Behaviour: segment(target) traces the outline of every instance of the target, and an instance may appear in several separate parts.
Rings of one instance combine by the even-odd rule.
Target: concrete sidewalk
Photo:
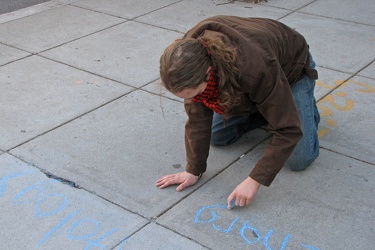
[[[229,3],[224,0],[161,0],[157,1],[87,0],[55,0],[0,16],[0,249],[269,249],[372,249],[375,244],[375,137],[375,2],[371,0],[358,1],[322,0],[269,0],[258,4],[236,1]],[[227,196],[249,173],[269,140],[269,134],[262,130],[254,130],[230,147],[211,148],[207,171],[197,185],[178,193],[173,187],[160,191],[154,184],[159,176],[184,170],[185,156],[183,131],[186,118],[181,100],[159,88],[159,58],[166,46],[200,20],[216,14],[262,17],[276,19],[294,28],[306,37],[319,70],[316,94],[322,118],[320,126],[321,156],[305,171],[296,173],[283,169],[269,188],[262,187],[251,206],[229,210],[225,209]]]

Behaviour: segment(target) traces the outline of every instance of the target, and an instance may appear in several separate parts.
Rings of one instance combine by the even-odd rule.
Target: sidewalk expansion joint
[[[156,222],[154,223],[166,229],[167,230],[174,232],[176,234],[180,235],[182,237],[194,242],[199,245],[207,249],[213,250],[212,249],[193,238],[188,236],[189,235],[185,235],[178,231],[174,229],[160,223]]]
[[[331,152],[337,154],[353,159],[360,162],[365,163],[370,165],[375,166],[375,164],[372,162],[361,159],[347,154],[336,151],[332,149],[327,148],[323,146],[320,146],[320,148]]]

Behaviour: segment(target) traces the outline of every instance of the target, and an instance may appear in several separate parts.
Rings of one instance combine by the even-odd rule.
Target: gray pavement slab
[[[156,216],[160,214],[182,198],[196,189],[208,179],[214,176],[268,136],[266,132],[260,129],[248,134],[238,143],[230,147],[220,148],[214,147],[210,152],[208,163],[210,167],[199,184],[183,192],[177,193],[173,187],[161,191],[154,185],[157,179],[163,175],[184,170],[185,166],[185,156],[183,130],[186,117],[181,103],[166,99],[161,101],[159,97],[140,90],[130,94],[44,135],[37,138],[11,151],[14,155],[34,164],[59,177],[70,180],[78,185],[130,210],[149,218]],[[160,102],[163,108],[164,116],[161,109]],[[139,134],[140,128],[143,134]]]
[[[74,66],[124,83],[136,87],[140,87],[152,81],[156,80],[159,76],[159,59],[166,46],[179,35],[175,32],[131,21],[130,21],[99,33],[94,34],[52,50],[42,53],[42,55]]]
[[[0,107],[1,113],[0,148],[4,150],[8,150],[18,145],[83,114],[112,100],[131,91],[132,88],[67,66],[38,56],[33,56],[5,65],[0,68],[0,80],[1,84],[0,99]]]
[[[375,201],[371,192],[375,187],[375,171],[374,166],[321,149],[321,155],[315,163],[303,172],[294,172],[283,169],[269,188],[261,187],[256,198],[252,202],[250,207],[227,209],[226,200],[231,191],[244,179],[264,149],[265,144],[248,154],[204,186],[157,219],[157,222],[201,243],[205,246],[214,249],[362,249],[371,250],[373,245]]]
[[[100,0],[81,0],[73,4],[76,6],[78,6],[101,12],[112,15],[128,19],[132,19],[150,12],[158,11],[160,9],[164,7],[172,4],[178,2],[178,0],[170,0],[148,1],[136,1],[139,3],[135,4],[133,1],[113,0],[102,1]],[[113,8],[114,5],[117,8]]]
[[[211,1],[193,0],[187,1],[180,1],[174,4],[164,8],[156,12],[153,12],[135,19],[135,20],[172,30],[175,30],[183,33],[194,26],[198,22],[211,16],[223,14],[228,15],[233,15],[249,17],[249,16],[260,17],[267,17],[277,19],[291,12],[290,10],[274,8],[262,5],[258,5],[253,9],[254,4],[239,2],[235,2],[230,4],[218,5]],[[193,10],[191,6],[200,6],[197,10]],[[185,11],[190,9],[192,11]]]
[[[32,6],[14,11],[4,14],[0,15],[0,24],[4,23],[18,19],[37,14],[44,11],[57,7],[62,6],[62,5],[61,1],[49,1]]]
[[[20,0],[6,1],[2,0],[0,3],[0,14],[8,13],[16,10],[28,7],[34,5],[39,4],[50,0],[32,0],[26,1]]]
[[[0,44],[0,66],[8,63],[25,57],[31,55],[31,54],[2,44]]]
[[[148,220],[129,212],[82,189],[78,189],[54,179],[49,178],[39,170],[7,154],[2,154],[0,158],[0,200],[1,204],[0,229],[1,249],[89,249],[94,247],[110,249],[118,245],[125,239],[147,224]]]
[[[177,250],[175,249],[184,250],[189,250],[193,249],[196,250],[207,249],[199,244],[176,233],[161,226],[151,223],[129,238],[116,248],[113,250],[130,249],[150,249]]]
[[[59,8],[55,8],[30,16],[5,23],[0,26],[0,42],[31,52],[36,53],[65,43],[97,31],[126,21],[126,20],[91,11],[76,7],[70,6],[63,6]]]
[[[316,65],[342,72],[351,73],[356,73],[373,61],[375,56],[374,41],[375,26],[372,26],[337,20],[320,16],[300,13],[296,12],[280,20],[304,35],[310,46],[310,49],[317,63]]]
[[[309,0],[281,0],[273,1],[269,0],[266,2],[267,1],[262,1],[258,4],[271,6],[275,7],[288,9],[293,10],[297,10],[315,1]]]
[[[359,76],[362,76],[370,78],[375,79],[375,62],[372,62],[370,65],[358,73]],[[375,38],[373,39],[374,41],[375,43]]]
[[[53,1],[64,4],[72,4],[80,1],[82,0],[53,0]]]
[[[321,122],[319,125],[320,143],[322,147],[374,164],[375,159],[374,136],[373,138],[375,119],[374,113],[375,93],[375,80],[357,76],[343,83],[336,89],[332,93],[328,95],[317,104],[321,115]]]
[[[299,10],[301,12],[315,14],[319,13],[319,15],[341,20],[345,20],[353,22],[371,25],[375,25],[375,18],[368,18],[370,17],[374,17],[375,11],[375,1],[363,1],[337,0],[323,1],[315,1],[303,8]]]
[[[0,245],[6,249],[86,249],[90,248],[123,249],[373,249],[375,202],[373,198],[375,167],[373,144],[375,68],[373,1],[303,0],[270,0],[255,4],[239,1],[232,2],[204,0],[118,1],[55,0],[0,16],[0,202]],[[159,57],[167,45],[200,20],[216,14],[267,17],[280,20],[303,34],[309,43],[320,74],[315,90],[322,116],[319,131],[321,142],[321,156],[304,172],[292,172],[284,168],[269,188],[262,187],[251,206],[226,210],[226,199],[235,186],[247,176],[266,146],[268,134],[262,130],[251,131],[231,147],[211,147],[207,172],[195,186],[175,193],[175,187],[159,190],[155,185],[156,179],[163,175],[184,170],[185,156],[183,129],[186,118],[181,100],[157,87],[159,80]]]

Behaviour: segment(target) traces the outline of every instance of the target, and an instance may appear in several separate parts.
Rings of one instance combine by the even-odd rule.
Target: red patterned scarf
[[[207,85],[207,86],[203,92],[193,98],[192,97],[192,101],[197,102],[203,102],[204,105],[211,109],[215,112],[219,114],[223,114],[224,110],[224,108],[219,105],[219,90],[216,85],[215,76],[213,71],[211,71]]]

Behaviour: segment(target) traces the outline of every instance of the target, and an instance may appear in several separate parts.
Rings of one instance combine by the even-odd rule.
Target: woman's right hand
[[[162,177],[156,182],[156,186],[160,188],[164,188],[169,186],[172,185],[178,185],[176,189],[178,192],[183,190],[184,189],[197,183],[199,179],[199,177],[185,171],[179,173],[167,175]]]

